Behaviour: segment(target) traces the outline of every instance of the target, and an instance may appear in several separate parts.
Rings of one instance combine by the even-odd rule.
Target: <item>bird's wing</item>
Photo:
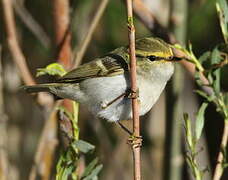
[[[81,81],[89,78],[100,77],[106,77],[118,75],[123,73],[128,70],[128,63],[129,61],[128,54],[124,52],[126,52],[126,48],[122,47],[117,49],[112,52],[101,58],[98,58],[88,63],[84,64],[73,70],[67,73],[67,74],[62,77],[58,79],[58,82],[69,83],[73,82],[77,83]]]

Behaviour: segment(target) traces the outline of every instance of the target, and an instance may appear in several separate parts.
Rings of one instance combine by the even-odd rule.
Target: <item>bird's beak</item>
[[[170,60],[170,61],[177,62],[183,60],[183,58],[173,56]]]
[[[173,61],[179,61],[188,59],[192,59],[185,54],[185,53],[180,50],[176,48],[172,47],[171,50],[172,48],[173,56],[170,60]]]

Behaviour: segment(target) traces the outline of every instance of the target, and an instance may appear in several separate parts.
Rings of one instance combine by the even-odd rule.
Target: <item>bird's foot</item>
[[[142,146],[142,139],[143,141],[142,136],[139,136],[131,135],[128,139],[127,143],[131,145],[133,149],[134,148],[137,148]]]
[[[133,91],[132,89],[128,89],[126,93],[126,97],[130,99],[137,99],[139,96],[139,89],[136,90],[138,91]]]

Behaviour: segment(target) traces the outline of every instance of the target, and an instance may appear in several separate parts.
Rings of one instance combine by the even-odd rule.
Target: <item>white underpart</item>
[[[62,97],[73,99],[79,102],[87,105],[92,113],[97,117],[106,119],[110,121],[126,120],[132,118],[131,105],[131,99],[124,97],[120,98],[110,105],[105,108],[103,107],[125,92],[130,88],[129,81],[129,77],[128,72],[127,74],[110,77],[91,78],[83,81],[76,87],[72,87],[71,92],[68,85],[67,89],[68,95],[64,95],[64,87],[61,96]],[[148,112],[156,102],[164,88],[167,82],[170,78],[173,73],[174,69],[173,65],[170,63],[163,63],[165,64],[157,65],[152,71],[148,73],[146,78],[138,73],[137,76],[137,83],[139,90],[140,116]]]

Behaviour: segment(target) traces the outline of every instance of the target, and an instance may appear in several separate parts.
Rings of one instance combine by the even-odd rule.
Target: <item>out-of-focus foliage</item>
[[[188,151],[186,155],[186,160],[190,168],[195,179],[199,180],[203,179],[203,177],[205,170],[201,170],[200,166],[196,159],[196,155],[200,155],[195,145],[199,142],[205,123],[205,110],[208,106],[208,103],[213,103],[216,107],[216,111],[222,116],[224,120],[224,124],[226,124],[228,120],[228,111],[227,92],[223,92],[221,89],[221,69],[228,65],[228,54],[219,47],[228,47],[227,35],[228,29],[228,15],[227,2],[224,0],[218,0],[218,3],[216,3],[218,14],[220,18],[220,23],[225,43],[219,44],[211,51],[204,52],[198,60],[192,51],[192,47],[190,44],[189,51],[179,46],[175,46],[180,49],[187,54],[190,62],[194,63],[196,68],[195,77],[197,83],[199,87],[203,88],[205,86],[210,88],[210,91],[206,93],[206,92],[201,89],[196,90],[197,93],[204,98],[204,102],[201,106],[196,116],[195,128],[194,132],[191,126],[191,122],[188,115],[184,113],[186,142],[188,147]],[[217,162],[222,164],[221,168],[225,169],[227,164],[226,150],[226,147],[221,147],[224,148],[222,151],[224,157],[223,162]],[[202,80],[202,74],[205,75],[208,84],[205,84],[205,81]]]

